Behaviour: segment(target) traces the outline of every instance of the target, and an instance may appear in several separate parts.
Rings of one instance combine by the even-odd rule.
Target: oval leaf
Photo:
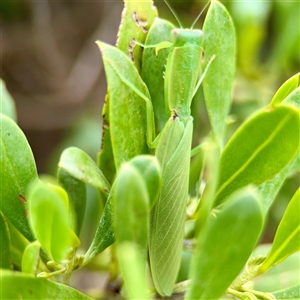
[[[69,202],[66,192],[62,188],[49,184],[47,185],[38,180],[30,189],[29,204],[30,224],[38,240],[47,253],[57,262],[63,262],[67,259],[68,253],[71,248],[76,248],[79,246],[80,242],[73,230],[70,219]]]
[[[6,271],[2,270],[0,275],[1,285],[1,295],[2,299],[32,299],[36,300],[45,299],[59,299],[90,300],[93,299],[72,288],[64,284],[61,284],[41,278],[38,278],[34,276],[18,272]]]
[[[299,77],[300,73],[297,73],[297,74],[290,78],[285,82],[284,82],[275,94],[271,102],[272,105],[277,105],[279,104],[286,99],[286,97],[296,89],[299,85]]]
[[[226,125],[225,121],[230,107],[231,101],[232,85],[233,85],[235,70],[236,42],[234,25],[231,18],[224,6],[219,1],[212,1],[206,17],[203,28],[204,34],[204,43],[203,45],[205,57],[205,66],[214,55],[215,57],[214,61],[211,64],[203,82],[203,87],[206,105],[211,124],[212,130],[221,149],[223,148],[223,142]]]
[[[299,111],[291,107],[283,106],[278,106],[273,109],[267,108],[248,119],[237,131],[232,137],[226,146],[221,156],[219,179],[215,202],[215,205],[219,205],[232,193],[245,185],[252,184],[258,185],[266,181],[274,176],[282,170],[295,156],[299,149],[299,128],[300,124]]]
[[[71,147],[64,150],[60,158],[59,164],[58,164],[60,168],[64,170],[69,174],[76,179],[86,183],[98,189],[107,195],[110,190],[110,185],[101,171],[93,160],[90,156],[80,149],[75,147]]]
[[[197,246],[195,250],[195,256],[191,266],[192,268],[192,281],[191,286],[186,299],[219,299],[225,292],[229,286],[238,275],[244,266],[252,252],[259,238],[263,225],[263,216],[259,201],[251,189],[245,188],[231,196],[229,200],[221,207],[211,214],[204,229],[200,231],[197,240]]]
[[[26,202],[28,195],[28,187],[33,181],[37,179],[37,172],[33,155],[29,145],[25,136],[16,123],[9,118],[1,114],[0,115],[0,179],[1,185],[0,208],[5,216],[28,240],[32,241],[35,239],[28,224]]]
[[[272,247],[265,260],[259,270],[259,273],[263,273],[267,271],[270,267],[279,263],[285,259],[292,254],[300,250],[300,245],[299,241],[300,235],[300,209],[299,211],[300,203],[300,187],[291,200],[282,218],[276,233]]]

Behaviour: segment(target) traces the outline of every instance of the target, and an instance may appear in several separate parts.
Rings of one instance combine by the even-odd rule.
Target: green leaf
[[[134,242],[142,248],[146,255],[147,243],[148,245],[149,215],[149,199],[148,192],[145,181],[137,169],[132,164],[129,163],[123,164],[114,184],[112,193],[114,206],[114,225],[116,237],[118,243],[124,241]]]
[[[286,300],[299,300],[300,298],[300,284],[297,284],[288,288],[272,292],[276,299],[281,300],[279,299]]]
[[[110,190],[110,185],[101,171],[98,167],[96,163],[92,159],[92,158],[79,148],[71,147],[64,150],[60,158],[59,167],[65,171],[71,176],[76,179],[92,186],[101,191],[107,195]]]
[[[236,48],[235,31],[232,20],[225,8],[219,1],[212,1],[210,6],[203,26],[204,36],[204,43],[203,45],[205,57],[205,66],[214,55],[215,57],[214,61],[211,64],[203,82],[203,87],[206,105],[212,129],[213,132],[221,149],[223,148],[223,142],[226,126],[225,120],[229,110],[231,101],[232,86],[234,81]]]
[[[86,203],[86,187],[85,183],[73,177],[63,169],[59,168],[57,176],[60,183],[64,189],[68,194],[69,200],[72,207],[72,213],[74,220],[75,229],[75,233],[79,236],[80,232],[83,222],[85,213]]]
[[[0,180],[1,184],[0,205],[0,209],[8,220],[9,219],[13,224],[28,240],[32,241],[35,239],[29,227],[27,216],[26,200],[28,195],[28,187],[33,181],[37,179],[37,172],[33,155],[25,136],[16,123],[9,118],[1,114],[0,115]]]
[[[300,87],[297,88],[287,96],[283,102],[285,104],[291,104],[295,106],[299,109],[300,109]]]
[[[144,42],[148,32],[154,20],[157,15],[157,9],[153,4],[153,0],[146,0],[142,1],[136,0],[124,0],[124,9],[122,13],[122,18],[118,33],[117,48],[121,50],[125,54],[130,57],[136,68],[140,71],[140,67],[142,52],[140,47],[134,47],[134,41],[136,40],[142,43]]]
[[[41,249],[40,244],[37,240],[35,242],[28,244],[23,254],[22,263],[22,272],[25,273],[33,275],[37,275],[38,266],[40,258],[40,253]]]
[[[121,166],[120,170],[112,189],[114,212],[114,224],[117,246],[117,255],[120,265],[126,289],[130,299],[144,299],[146,295],[146,267],[149,223],[149,199],[148,190],[144,178],[132,163],[126,163]]]
[[[119,243],[117,249],[117,254],[119,261],[121,272],[122,273],[125,285],[126,295],[129,297],[126,299],[149,299],[147,292],[145,268],[146,268],[146,261],[142,259],[140,252],[140,248],[135,245],[137,244],[130,242],[124,242]]]
[[[16,121],[17,118],[15,105],[14,101],[12,97],[8,91],[6,87],[5,83],[0,77],[0,113],[1,113],[7,116],[13,120]]]
[[[11,244],[9,230],[6,220],[2,212],[0,210],[0,235],[1,239],[0,248],[0,268],[3,269],[12,269],[11,250]]]
[[[71,248],[76,249],[80,244],[80,242],[73,230],[70,218],[69,200],[66,192],[60,187],[49,184],[47,185],[40,181],[36,181],[31,187],[28,201],[29,203],[30,224],[35,235],[43,248],[56,262],[63,262],[67,259],[69,259],[68,255]]]
[[[97,255],[103,251],[112,244],[114,243],[115,239],[115,234],[113,228],[113,220],[112,201],[111,197],[112,193],[110,193],[105,205],[103,213],[100,219],[98,227],[93,240],[88,250],[85,255],[83,265],[85,265],[93,259]]]
[[[300,203],[300,187],[291,199],[277,230],[272,247],[265,260],[259,269],[259,273],[263,273],[267,271],[270,267],[279,263],[285,259],[292,254],[300,250],[300,246],[299,242],[300,236],[300,209],[299,211]]]
[[[258,190],[261,195],[263,210],[267,213],[269,209],[276,197],[280,189],[288,175],[289,175],[294,164],[297,159],[297,154],[296,157],[286,166],[278,173],[275,176],[258,186]],[[297,164],[297,168],[298,170],[298,166]]]
[[[299,149],[299,131],[300,125],[299,110],[282,105],[271,109],[267,108],[249,118],[237,131],[232,137],[226,146],[221,156],[219,179],[215,202],[215,205],[219,205],[232,193],[242,187],[249,184],[259,185],[278,174],[296,155]]]
[[[0,278],[1,292],[2,299],[9,299],[13,300],[18,299],[33,299],[37,300],[44,299],[59,299],[90,300],[93,299],[72,288],[66,285],[53,282],[42,278],[38,278],[34,276],[17,272],[3,270],[0,274]]]
[[[130,161],[130,164],[135,167],[140,174],[143,178],[146,185],[147,190],[149,198],[149,208],[151,209],[154,205],[158,197],[161,186],[161,169],[158,161],[155,156],[145,155],[141,155],[134,158]]]
[[[277,105],[284,101],[290,93],[292,93],[299,85],[299,77],[300,73],[297,73],[297,74],[290,78],[285,82],[281,85],[281,86],[277,91],[272,99],[271,104],[272,105]]]
[[[170,48],[161,49],[156,56],[155,48],[145,48],[143,52],[142,69],[142,77],[147,86],[151,96],[154,111],[155,119],[155,124],[157,132],[161,132],[163,128],[169,117],[165,111],[164,88],[164,79],[163,74],[165,70],[166,62]],[[168,41],[170,38],[170,34],[171,30],[175,28],[172,24],[166,21],[159,18],[156,18],[146,38],[145,45],[154,45],[159,43],[163,41]]]
[[[26,247],[29,243],[27,239],[17,230],[15,226],[13,226],[11,222],[7,219],[6,220],[8,225],[10,237],[11,249],[11,257],[12,263],[16,268],[21,269],[22,265],[22,259],[23,253]]]
[[[109,105],[110,134],[115,163],[117,169],[120,167],[121,163],[127,161],[140,154],[144,154],[148,152],[146,137],[147,126],[146,121],[146,105],[145,98],[150,100],[150,96],[146,86],[139,75],[129,58],[122,52],[119,49],[99,41],[97,43],[102,53],[104,65],[108,83]]]
[[[214,211],[213,211],[204,228],[197,237],[197,246],[195,250],[195,255],[191,265],[192,271],[192,279],[191,286],[186,299],[219,299],[241,271],[254,248],[260,235],[263,225],[264,217],[260,205],[260,201],[251,188],[245,188],[231,196],[228,201]]]

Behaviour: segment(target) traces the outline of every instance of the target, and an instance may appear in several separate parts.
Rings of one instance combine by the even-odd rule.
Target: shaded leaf
[[[145,48],[143,52],[142,69],[142,77],[148,88],[149,92],[151,96],[153,106],[155,118],[155,124],[157,132],[161,132],[163,128],[169,117],[165,112],[164,79],[165,66],[166,64],[169,51],[169,48],[161,49],[156,56],[155,48]],[[156,18],[146,38],[145,45],[154,45],[159,43],[170,39],[170,33],[173,28],[176,28],[172,24],[160,18]]]
[[[296,155],[299,149],[299,132],[300,124],[299,111],[291,107],[283,106],[278,106],[273,109],[267,108],[257,113],[248,119],[236,132],[232,137],[226,146],[221,156],[219,179],[215,202],[215,205],[219,205],[232,193],[238,189],[250,183],[258,185],[273,177],[283,169]]]
[[[299,77],[300,73],[297,73],[297,74],[290,78],[285,82],[281,85],[281,86],[277,91],[271,101],[271,105],[277,105],[284,101],[290,93],[291,93],[298,87],[299,83]]]
[[[271,267],[279,263],[286,258],[292,254],[300,250],[300,246],[299,242],[300,238],[300,209],[299,211],[300,203],[300,187],[291,200],[282,218],[276,233],[272,247],[265,260],[259,269],[259,273],[265,272]]]
[[[80,232],[83,222],[85,213],[86,203],[86,187],[85,183],[73,177],[67,172],[61,168],[59,168],[57,176],[60,183],[68,194],[69,201],[72,206],[71,212],[74,219],[75,232],[79,237]]]
[[[230,16],[223,5],[217,1],[212,1],[206,16],[203,28],[204,34],[204,43],[203,45],[205,57],[205,66],[214,55],[215,57],[214,61],[211,64],[203,82],[203,88],[205,97],[205,101],[212,129],[217,141],[222,150],[226,125],[225,121],[230,107],[231,101],[232,85],[233,85],[235,70],[235,65],[236,45],[234,25]]]
[[[12,269],[11,250],[11,244],[9,230],[6,220],[4,216],[0,210],[0,235],[1,239],[0,248],[0,268],[3,269]]]
[[[0,113],[1,113],[7,116],[13,120],[16,121],[17,119],[16,110],[14,101],[12,97],[8,91],[6,87],[5,83],[0,77]]]
[[[83,265],[85,265],[93,259],[97,255],[103,251],[112,244],[114,243],[115,239],[115,234],[113,228],[113,220],[112,201],[111,197],[112,193],[110,193],[105,205],[104,210],[100,219],[98,227],[92,242],[88,250],[85,255]]]
[[[249,188],[245,188],[235,193],[221,206],[211,214],[204,228],[197,237],[197,246],[195,250],[195,255],[191,265],[192,271],[192,283],[186,299],[219,299],[241,271],[251,254],[259,238],[263,225],[264,218],[257,195]]]
[[[18,272],[7,271],[3,270],[0,274],[1,292],[2,299],[9,299],[13,300],[18,299],[33,299],[37,300],[44,299],[63,299],[86,300],[90,300],[93,299],[76,290],[66,285],[53,282],[42,278],[38,278],[32,275],[25,274]]]
[[[70,218],[69,202],[67,194],[62,188],[49,184],[47,185],[38,180],[36,183],[31,186],[30,193],[28,201],[29,205],[30,222],[32,230],[43,248],[56,262],[64,262],[68,257],[70,248],[77,248],[80,244],[80,242],[73,230]]]
[[[34,237],[30,229],[28,224],[26,203],[28,195],[28,189],[30,184],[37,179],[37,172],[33,155],[29,145],[25,136],[15,122],[6,116],[0,114],[0,179],[1,185],[0,204],[0,208],[5,216],[28,240],[33,241]]]
[[[71,147],[64,150],[60,158],[59,164],[58,164],[61,169],[65,170],[68,174],[76,179],[86,183],[98,189],[107,195],[110,190],[110,185],[101,171],[98,167],[96,163],[94,162],[90,156],[80,149],[75,147]]]

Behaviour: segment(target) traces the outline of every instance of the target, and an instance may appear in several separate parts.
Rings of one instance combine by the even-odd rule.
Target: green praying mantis
[[[165,108],[168,112],[169,118],[160,134],[154,140],[154,114],[151,100],[146,84],[139,87],[135,84],[135,77],[139,77],[137,70],[130,79],[125,77],[118,68],[116,60],[110,59],[109,54],[114,51],[123,60],[131,63],[130,59],[119,50],[102,42],[96,42],[102,52],[106,71],[113,70],[121,82],[145,101],[146,106],[147,134],[147,143],[150,148],[155,148],[155,154],[161,166],[162,178],[162,185],[158,199],[151,211],[150,222],[149,251],[151,274],[157,291],[162,295],[167,296],[171,295],[180,265],[184,228],[184,224],[186,217],[186,209],[188,198],[188,191],[191,149],[193,130],[193,118],[191,114],[191,104],[194,96],[199,88],[214,57],[212,56],[202,74],[203,41],[204,37],[203,31],[194,29],[173,29],[170,34],[170,41],[166,41],[153,45],[145,45],[135,42],[146,48],[155,48],[156,52],[165,48],[169,49],[165,71],[164,90]]]

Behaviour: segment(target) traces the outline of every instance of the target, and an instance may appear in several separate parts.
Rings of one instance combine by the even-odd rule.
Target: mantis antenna
[[[180,27],[180,28],[184,28],[183,27],[173,8],[171,6],[167,1],[168,0],[164,0],[165,3],[170,10],[173,15],[178,23]]]
[[[201,16],[204,11],[207,7],[209,5],[210,1],[209,0],[197,17],[193,23],[190,29],[193,29],[194,26],[197,22]]]

